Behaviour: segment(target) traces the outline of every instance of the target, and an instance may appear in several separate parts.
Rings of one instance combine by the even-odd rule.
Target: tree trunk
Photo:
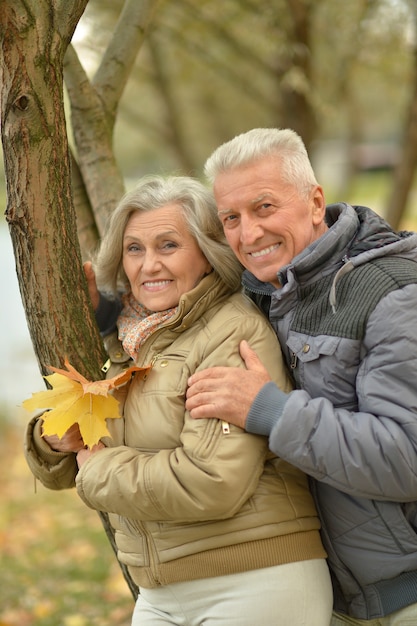
[[[65,357],[84,375],[92,380],[102,378],[101,366],[106,356],[92,310],[84,277],[71,192],[70,157],[68,148],[63,100],[63,58],[69,41],[88,0],[73,1],[69,10],[67,0],[57,1],[51,9],[51,0],[27,0],[21,4],[16,0],[2,0],[0,15],[1,133],[4,155],[7,196],[6,219],[8,223],[15,255],[18,280],[30,334],[42,374],[50,373],[47,365],[62,366]],[[115,551],[114,536],[106,514],[99,513],[112,546]],[[138,591],[125,569],[120,567],[135,598]]]
[[[395,228],[399,229],[402,218],[405,213],[410,192],[413,184],[414,176],[417,165],[417,46],[415,46],[414,53],[414,79],[413,88],[403,135],[403,141],[400,159],[394,171],[390,193],[385,213],[386,220]],[[416,11],[416,24],[417,22],[417,9]]]
[[[83,274],[71,190],[70,163],[64,114],[62,65],[66,47],[87,0],[73,4],[73,13],[62,20],[59,8],[51,12],[49,0],[33,0],[21,6],[14,1],[3,3],[0,18],[2,40],[1,123],[7,191],[6,219],[8,223],[15,256],[19,285],[32,341],[42,374],[50,373],[47,365],[61,366],[66,355],[73,366],[88,377],[100,377],[100,365],[106,358],[91,306]]]
[[[287,0],[287,7],[292,19],[292,30],[288,44],[289,56],[280,71],[279,82],[279,87],[283,104],[280,125],[292,128],[301,136],[308,150],[309,150],[313,140],[316,135],[317,125],[311,92],[313,83],[311,63],[312,59],[311,42],[311,21],[312,3],[308,0]]]

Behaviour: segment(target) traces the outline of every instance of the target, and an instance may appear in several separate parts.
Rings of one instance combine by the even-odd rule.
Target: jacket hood
[[[358,223],[358,227],[349,249],[349,258],[357,257],[364,253],[371,251],[374,257],[389,255],[394,255],[398,254],[405,257],[417,259],[417,234],[409,231],[396,231],[382,218],[377,213],[366,207],[345,205],[345,209],[342,212],[349,215],[354,210]],[[341,215],[339,209],[343,205],[337,204],[327,207],[326,214],[326,218],[330,227],[338,220],[338,215]],[[367,261],[370,255],[365,254],[365,256],[357,260],[354,264],[355,266]]]

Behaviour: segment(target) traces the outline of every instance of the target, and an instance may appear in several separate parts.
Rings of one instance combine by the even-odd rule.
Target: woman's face
[[[181,296],[195,287],[212,268],[199,248],[197,243],[188,230],[181,208],[174,204],[169,204],[154,210],[146,212],[136,211],[131,215],[125,229],[123,241],[123,267],[130,284],[133,295],[140,304],[152,311],[163,311],[178,305]]]

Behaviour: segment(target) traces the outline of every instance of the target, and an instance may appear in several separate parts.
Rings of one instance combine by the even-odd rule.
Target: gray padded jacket
[[[268,383],[259,393],[248,416],[247,431],[268,435],[271,450],[308,474],[322,524],[322,537],[328,554],[334,584],[335,609],[359,619],[375,619],[417,601],[417,233],[394,232],[384,220],[367,208],[338,204],[328,206],[326,216],[329,230],[279,272],[281,288],[277,290],[245,271],[243,280],[246,291],[267,314],[280,340],[289,367],[292,371],[296,389],[288,394],[280,391],[274,383]]]

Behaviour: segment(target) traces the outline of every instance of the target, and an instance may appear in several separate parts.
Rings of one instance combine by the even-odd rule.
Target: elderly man
[[[274,383],[247,343],[243,343],[240,351],[248,369],[214,368],[196,373],[189,380],[187,407],[194,418],[218,417],[254,433],[268,436],[271,450],[308,474],[322,524],[322,534],[334,583],[335,611],[332,624],[417,625],[417,234],[393,231],[386,222],[368,208],[341,203],[327,206],[300,137],[289,129],[254,129],[219,147],[206,162],[206,174],[213,184],[219,214],[228,242],[245,269],[243,276],[244,289],[267,315],[277,335],[294,380],[295,390],[285,394]]]

